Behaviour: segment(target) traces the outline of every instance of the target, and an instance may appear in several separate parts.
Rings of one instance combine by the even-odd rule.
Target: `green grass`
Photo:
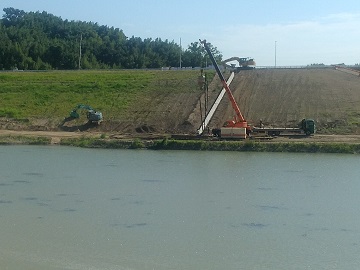
[[[360,127],[360,113],[357,111],[353,111],[348,114],[347,120],[347,124],[352,127],[357,129],[358,128]]]
[[[150,149],[175,150],[199,150],[222,151],[231,151],[254,152],[284,152],[307,153],[360,153],[360,144],[334,143],[317,143],[313,142],[309,143],[305,142],[293,142],[289,143],[285,142],[284,143],[276,142],[273,143],[269,142],[259,142],[246,140],[244,141],[220,141],[184,140],[168,140],[167,139],[160,141],[155,141],[154,144],[149,146]]]
[[[5,135],[7,136],[0,136],[0,145],[8,145],[19,144],[38,145],[47,145],[51,143],[51,138],[45,137],[39,137],[19,136],[9,136]]]
[[[129,140],[106,139],[101,136],[98,138],[84,136],[80,138],[65,138],[61,139],[60,145],[88,148],[130,149],[168,150],[224,151],[255,152],[281,152],[304,153],[332,153],[355,154],[360,154],[360,144],[338,143],[328,142],[330,143],[300,142],[283,143],[271,142],[260,142],[248,140],[242,141],[214,141],[192,140],[175,140],[169,139],[145,141],[139,139]],[[44,145],[51,144],[51,138],[43,137],[15,136],[0,136],[0,145],[21,144]]]
[[[199,71],[138,71],[125,70],[109,71],[100,70],[96,71],[62,71],[40,72],[6,72],[0,73],[0,117],[19,118],[61,118],[66,117],[75,106],[80,103],[89,105],[102,112],[107,115],[107,118],[116,118],[120,115],[126,115],[128,108],[134,107],[140,99],[149,98],[149,96],[169,90],[180,93],[186,91],[194,91],[196,88],[196,80],[199,75]]]
[[[149,141],[142,141],[138,139],[132,140],[108,140],[84,137],[79,139],[61,139],[61,145],[91,148],[102,148],[125,149],[140,149],[163,150],[192,150],[215,151],[229,151],[252,152],[282,152],[305,153],[335,153],[358,154],[360,153],[360,144],[336,143],[293,142],[289,143],[279,143],[248,141],[250,140],[240,141],[214,141],[192,140],[176,140],[168,139]]]

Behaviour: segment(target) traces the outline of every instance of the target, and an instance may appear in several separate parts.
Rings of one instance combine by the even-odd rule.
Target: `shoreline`
[[[139,135],[129,134],[111,134],[87,132],[67,132],[45,131],[26,131],[0,130],[0,145],[7,145],[25,144],[30,145],[58,145],[91,148],[116,149],[138,149],[161,150],[191,150],[214,151],[272,152],[312,153],[335,153],[360,154],[360,135],[316,135],[309,137],[277,137],[270,140],[250,139],[239,141],[228,141],[203,139],[199,140],[189,139],[184,140],[172,139],[163,134],[143,134]]]

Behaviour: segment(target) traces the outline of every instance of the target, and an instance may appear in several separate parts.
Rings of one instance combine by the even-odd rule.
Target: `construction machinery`
[[[76,119],[80,117],[78,110],[85,109],[83,110],[87,110],[87,111],[86,115],[89,122],[94,123],[100,124],[100,123],[103,119],[102,113],[93,109],[91,106],[82,104],[78,104],[70,113],[70,119]]]
[[[250,132],[251,132],[251,128],[248,124],[241,112],[237,103],[227,83],[224,78],[223,74],[221,72],[217,63],[210,49],[209,43],[205,40],[201,41],[200,42],[204,47],[210,58],[214,67],[215,67],[217,73],[227,94],[233,108],[235,112],[234,120],[230,120],[226,121],[221,129],[213,129],[212,133],[216,136],[223,138],[238,138],[245,139]]]
[[[231,58],[224,60],[221,63],[224,67],[236,72],[238,72],[242,70],[249,70],[254,69],[256,64],[254,60],[254,59],[247,57],[248,58],[232,57]],[[233,61],[237,61],[239,66],[237,66],[234,64],[228,63]]]
[[[315,125],[315,121],[311,119],[303,119],[300,123],[298,127],[292,128],[281,128],[263,127],[261,124],[260,127],[251,127],[247,122],[241,112],[230,89],[228,84],[225,80],[223,75],[220,70],[218,65],[210,49],[209,43],[205,40],[201,41],[200,42],[204,47],[207,52],[227,94],[235,114],[234,120],[229,120],[224,123],[223,127],[214,129],[213,128],[212,132],[214,136],[225,139],[244,139],[252,133],[264,133],[271,136],[277,136],[283,133],[297,133],[304,134],[308,136],[315,133],[316,128]]]
[[[261,122],[260,127],[252,127],[252,129],[253,135],[258,134],[265,134],[269,136],[289,135],[296,134],[302,134],[308,136],[315,133],[316,132],[316,128],[315,121],[312,119],[304,119],[299,123],[298,127],[264,127]]]

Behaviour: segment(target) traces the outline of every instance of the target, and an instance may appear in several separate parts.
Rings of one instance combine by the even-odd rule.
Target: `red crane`
[[[241,112],[237,103],[227,83],[224,78],[224,77],[219,68],[218,64],[217,64],[211,51],[208,42],[207,44],[206,40],[201,41],[200,39],[200,42],[204,47],[208,54],[214,66],[219,77],[231,103],[233,109],[234,109],[236,116],[235,115],[235,120],[229,120],[225,122],[224,127],[229,128],[246,128],[246,132],[249,134],[251,132],[251,128],[248,124]]]

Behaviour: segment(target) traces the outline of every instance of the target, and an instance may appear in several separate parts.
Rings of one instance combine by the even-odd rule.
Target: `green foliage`
[[[183,64],[183,66],[192,67],[206,67],[211,64],[211,60],[203,46],[198,42],[194,42],[189,45],[187,50],[185,50],[185,51],[182,58]],[[219,62],[222,60],[222,56],[218,49],[211,44],[209,44],[210,49],[216,61]]]
[[[283,152],[306,153],[332,153],[355,154],[360,154],[360,144],[336,143],[307,143],[303,142],[279,143],[259,142],[246,140],[244,141],[215,141],[193,140],[176,140],[168,139],[149,141],[144,141],[139,139],[129,140],[105,139],[101,136],[100,138],[88,137],[84,136],[80,138],[62,138],[60,144],[62,145],[89,148],[129,149],[141,149],[164,150],[195,150],[218,151],[231,151],[254,152]],[[17,136],[0,136],[0,144],[32,144],[45,145],[51,143],[51,138],[43,137]]]
[[[347,117],[347,126],[348,126],[354,130],[357,130],[360,126],[360,113],[356,111],[352,112],[349,112],[348,116]]]
[[[17,144],[39,145],[47,145],[51,143],[51,138],[45,137],[41,137],[21,136],[0,136],[0,145]]]
[[[14,108],[8,108],[4,107],[6,108],[0,108],[0,117],[15,118],[19,118],[21,116],[21,112],[18,110]]]
[[[78,103],[87,104],[102,112],[107,119],[126,119],[128,113],[132,113],[130,109],[139,106],[139,102],[151,96],[168,91],[170,86],[172,92],[181,93],[185,91],[193,91],[199,71],[162,71],[158,70],[146,71],[119,70],[113,71],[98,70],[96,71],[59,71],[37,72],[8,72],[0,73],[0,117],[17,118],[65,118]]]
[[[98,138],[87,137],[83,136],[85,137],[77,138],[62,138],[60,144],[64,146],[71,146],[87,148],[97,148],[122,149],[129,149],[144,148],[139,145],[131,141],[114,140],[96,139]],[[140,147],[133,147],[135,146],[139,146]]]
[[[14,69],[27,70],[45,70],[54,69],[58,70],[79,69],[135,69],[169,67],[179,66],[179,60],[182,50],[180,46],[172,41],[148,38],[143,39],[133,36],[129,38],[118,28],[103,26],[91,22],[73,21],[64,20],[46,12],[26,12],[12,8],[4,8],[3,18],[0,22],[0,70],[10,70]],[[183,52],[183,66],[204,66],[207,58],[198,42],[191,44],[187,50]],[[215,48],[214,53],[222,57]]]
[[[142,140],[135,138],[137,139],[134,139],[131,145],[131,148],[134,149],[140,149],[145,148],[145,145]]]
[[[249,140],[241,141],[214,141],[192,140],[171,140],[166,139],[157,141],[147,147],[156,150],[197,150],[220,151],[232,151],[255,152],[284,152],[307,153],[341,153],[356,154],[360,153],[360,144],[334,143],[298,143],[294,142],[290,143],[280,143],[258,142]]]

